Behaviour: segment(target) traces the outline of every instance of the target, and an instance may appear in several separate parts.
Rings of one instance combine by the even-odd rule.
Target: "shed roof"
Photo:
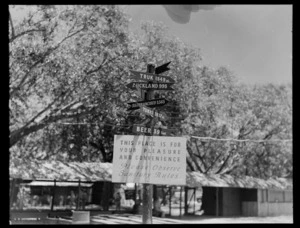
[[[54,181],[33,181],[29,183],[25,183],[21,185],[30,186],[42,186],[49,187],[54,186]],[[79,183],[73,182],[56,182],[55,185],[59,187],[78,187]],[[80,187],[92,187],[93,185],[93,183],[80,183]]]
[[[65,163],[58,161],[54,160],[50,161],[34,161],[15,159],[12,161],[10,161],[10,177],[15,178],[38,180],[42,179],[49,180],[72,181],[76,180],[87,181],[111,181],[112,173],[112,163],[88,162],[73,162]]]
[[[287,189],[292,189],[292,181],[285,178],[271,178],[267,180],[256,178],[250,176],[236,177],[230,175],[222,174],[205,174],[197,172],[187,172],[186,183],[191,187],[198,187],[202,186],[211,187],[234,187],[245,188],[268,189],[278,189],[282,190]]]
[[[42,179],[49,180],[72,181],[76,180],[87,181],[112,181],[112,163],[90,162],[73,162],[65,163],[58,161],[26,161],[18,159],[15,159],[10,162],[10,178],[16,178],[38,180]],[[202,186],[213,187],[233,187],[246,188],[269,189],[292,189],[292,181],[284,178],[274,178],[266,180],[247,176],[240,177],[240,178],[229,175],[221,174],[223,175],[213,174],[205,174],[197,172],[187,172],[186,177],[186,185],[190,187],[198,187]]]

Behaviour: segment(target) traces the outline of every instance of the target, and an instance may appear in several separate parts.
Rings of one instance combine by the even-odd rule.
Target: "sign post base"
[[[153,185],[151,184],[143,184],[143,214],[142,219],[143,224],[152,224],[152,201],[153,189]]]

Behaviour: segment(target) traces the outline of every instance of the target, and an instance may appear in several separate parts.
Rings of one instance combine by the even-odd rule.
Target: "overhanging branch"
[[[15,37],[15,33],[13,24],[10,11],[9,12],[9,19],[11,26],[12,33],[12,37]]]
[[[204,161],[203,157],[202,157],[197,144],[196,141],[194,142],[198,155],[197,157],[199,158],[203,165],[206,170],[207,168],[207,166],[205,162]]]
[[[190,156],[190,157],[194,163],[194,164],[198,170],[202,173],[203,173],[203,171],[195,159],[193,155],[193,153],[189,147],[188,146],[187,150]]]
[[[216,162],[222,155],[222,154],[221,152],[211,164],[205,171],[204,173],[207,174],[210,169],[214,166]]]
[[[79,113],[67,114],[63,114],[52,116],[47,116],[42,119],[39,123],[36,123],[30,126],[22,127],[18,129],[11,132],[10,137],[10,147],[11,147],[17,143],[20,140],[26,136],[43,128],[51,123],[53,123],[59,120],[74,118],[76,117],[77,118],[81,117],[90,113],[95,109],[93,108],[84,112]]]
[[[10,43],[12,42],[19,37],[20,37],[26,34],[34,32],[42,32],[45,30],[43,29],[29,29],[31,30],[24,31],[18,34],[11,37],[9,41]]]
[[[45,60],[45,58],[55,51],[55,50],[59,48],[62,43],[73,36],[82,31],[86,28],[84,26],[83,28],[67,36],[60,41],[55,47],[51,47],[41,56],[39,60],[38,60],[32,65],[24,76],[21,80],[19,84],[13,88],[12,87],[12,91],[10,94],[11,97],[15,95],[15,94],[21,87],[32,71],[37,65]],[[32,31],[30,32],[35,31],[33,28],[33,30],[25,31],[27,32]]]
[[[215,173],[218,174],[225,168],[225,166],[227,163],[229,159],[232,155],[234,153],[231,153],[235,150],[233,149],[232,148],[230,152],[229,150],[229,153],[225,160],[219,169],[219,170]]]

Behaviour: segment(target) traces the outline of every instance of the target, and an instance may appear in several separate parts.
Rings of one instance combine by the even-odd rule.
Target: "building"
[[[250,177],[245,177],[239,178],[228,175],[207,175],[196,172],[188,172],[186,178],[186,186],[157,186],[157,193],[162,203],[162,208],[166,215],[178,215],[195,214],[201,210],[204,215],[221,216],[265,216],[287,214],[293,214],[293,208],[292,181],[284,178],[279,178],[266,180]],[[57,161],[34,161],[22,162],[18,160],[10,163],[10,175],[11,181],[10,196],[11,208],[16,201],[18,189],[21,183],[27,182],[23,185],[34,187],[38,184],[43,185],[40,181],[42,180],[49,185],[50,180],[53,184],[50,185],[57,190],[48,192],[55,198],[54,192],[65,192],[67,196],[73,187],[76,194],[83,187],[92,189],[88,196],[87,204],[85,209],[92,210],[94,204],[101,204],[97,209],[107,211],[113,208],[115,191],[119,191],[123,197],[123,206],[131,210],[134,204],[128,202],[125,196],[125,192],[119,190],[123,188],[121,183],[111,183],[112,169],[112,163],[87,163],[71,162],[67,164]],[[141,188],[135,187],[136,192],[130,200],[142,195],[139,191]],[[63,190],[62,184],[67,186],[69,190]],[[56,201],[55,205],[61,201]]]
[[[293,214],[293,202],[292,181],[284,178],[281,178],[265,180],[251,177],[236,178],[229,175],[206,175],[196,172],[188,173],[188,182],[190,186],[203,188],[202,207],[205,215],[222,216],[271,216],[289,214]]]

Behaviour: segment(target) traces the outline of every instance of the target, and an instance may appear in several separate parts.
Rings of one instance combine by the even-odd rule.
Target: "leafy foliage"
[[[60,129],[52,124],[62,120],[75,119],[80,120],[84,116],[92,113],[96,113],[112,117],[116,116],[115,104],[110,101],[118,98],[124,91],[125,87],[120,75],[126,71],[126,59],[129,55],[127,28],[128,21],[125,15],[115,6],[36,6],[21,23],[14,24],[11,19],[10,46],[10,144],[21,146],[25,145],[22,139],[43,128],[43,133],[50,132],[57,134]],[[36,137],[37,142],[44,137]],[[114,90],[113,95],[108,93]],[[49,139],[48,145],[52,144]]]
[[[201,103],[196,110],[195,114],[186,119],[185,128],[190,135],[218,138],[228,138],[260,140],[269,140],[292,139],[291,131],[292,127],[291,110],[291,86],[286,86],[264,85],[256,86],[237,84],[232,82],[228,84],[228,79],[227,84],[223,84],[223,90],[220,88],[212,94],[207,94],[201,98]],[[260,143],[254,142],[222,141],[191,139],[189,143],[188,151],[189,153],[188,162],[190,170],[199,170],[204,173],[228,173],[239,176],[246,175],[264,178],[275,176],[283,176],[291,174],[292,166],[292,153],[291,142],[264,142]],[[210,88],[218,87],[218,85],[210,86]],[[216,80],[220,83],[223,80]],[[206,91],[203,87],[202,91]],[[198,106],[193,105],[194,108]]]
[[[263,140],[292,138],[291,127],[292,102],[291,85],[244,85],[238,82],[233,73],[226,68],[211,69],[201,65],[202,58],[200,49],[188,45],[178,39],[167,34],[167,28],[162,24],[151,22],[142,22],[140,32],[129,33],[128,28],[129,18],[116,6],[100,5],[78,6],[45,6],[32,6],[27,16],[21,22],[17,22],[10,16],[9,44],[10,48],[9,58],[10,62],[10,146],[11,157],[71,161],[93,161],[112,162],[113,138],[114,134],[132,134],[132,124],[144,121],[145,117],[137,111],[127,111],[126,103],[139,100],[136,92],[129,90],[125,85],[130,82],[130,70],[145,71],[148,63],[153,63],[157,66],[170,61],[171,70],[162,74],[175,78],[174,91],[159,92],[159,96],[166,98],[169,102],[166,106],[160,107],[159,111],[164,113],[170,118],[161,124],[175,130],[173,135],[181,135],[204,137]],[[197,170],[203,173],[222,173],[238,175],[249,175],[259,177],[280,176],[289,174],[292,170],[291,145],[284,143],[263,143],[210,141],[197,139],[190,137],[187,146],[188,153],[187,162],[189,170]]]

